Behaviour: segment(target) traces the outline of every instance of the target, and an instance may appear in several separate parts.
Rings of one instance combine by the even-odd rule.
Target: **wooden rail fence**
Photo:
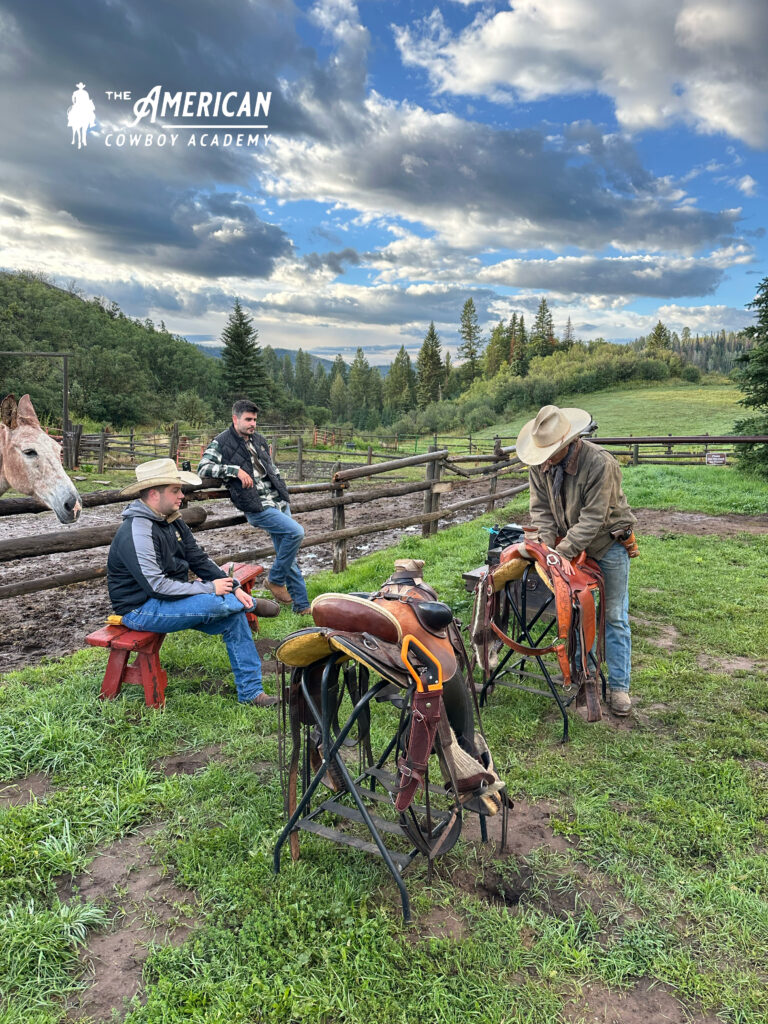
[[[526,479],[499,488],[499,478],[506,484],[510,474],[524,475],[525,471],[511,449],[498,446],[496,453],[489,456],[452,456],[444,449],[375,464],[346,467],[337,462],[330,480],[321,483],[293,484],[289,486],[292,512],[298,514],[330,508],[332,515],[331,531],[304,537],[302,548],[332,543],[334,572],[344,571],[347,564],[347,541],[367,535],[421,524],[424,538],[435,534],[439,520],[477,505],[489,510],[529,487]],[[106,526],[61,531],[0,541],[0,563],[48,554],[84,550],[108,544],[118,529],[119,521]],[[246,519],[242,513],[211,517],[196,503],[229,497],[226,489],[209,480],[186,494],[188,505],[182,513],[194,532],[223,529],[245,523]],[[424,508],[421,514],[388,518],[384,508],[380,519],[373,523],[346,525],[346,508],[354,504],[385,502],[394,497],[424,492]],[[0,585],[0,600],[105,577],[106,566],[76,568],[69,572]],[[452,484],[442,474],[450,471],[464,479],[473,474],[489,480],[488,491],[441,507],[441,496],[450,492]],[[350,489],[350,482],[414,468],[425,466],[425,478]],[[46,510],[40,503],[28,498],[0,500],[0,516],[35,513]],[[118,490],[83,495],[83,505],[91,508],[124,502]],[[219,561],[265,558],[274,553],[270,545],[229,554]],[[464,468],[467,462],[479,462],[473,469]]]

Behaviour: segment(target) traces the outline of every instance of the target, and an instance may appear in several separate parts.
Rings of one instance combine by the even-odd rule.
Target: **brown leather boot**
[[[267,579],[266,584],[267,588],[271,591],[274,596],[280,603],[290,605],[293,603],[289,593],[284,584],[277,584]]]
[[[624,716],[628,715],[631,709],[632,705],[630,697],[627,691],[615,689],[610,691],[609,704],[611,712],[618,716]]]

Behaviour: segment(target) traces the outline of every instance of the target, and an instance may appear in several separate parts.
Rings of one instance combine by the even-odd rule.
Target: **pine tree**
[[[517,332],[518,328],[517,323],[517,313],[512,313],[509,319],[509,326],[507,329],[507,337],[509,341],[509,346],[507,350],[507,362],[511,362],[514,356],[515,347],[515,343],[517,339]],[[520,324],[522,324],[522,312],[520,315]]]
[[[366,425],[372,398],[371,389],[371,368],[365,356],[362,348],[358,348],[349,372],[348,389],[349,415],[355,426],[362,427]]]
[[[283,358],[282,363],[282,381],[285,388],[290,394],[294,394],[295,379],[293,362],[290,355],[286,353]]]
[[[441,386],[443,382],[443,370],[440,340],[435,328],[434,321],[431,321],[417,358],[417,401],[422,408],[430,403],[439,400],[441,393]]]
[[[464,304],[460,320],[459,335],[463,339],[456,352],[463,361],[462,374],[465,386],[471,385],[474,380],[481,375],[480,357],[482,348],[481,333],[477,314],[473,298],[469,297]]]
[[[345,384],[348,382],[349,376],[349,368],[339,353],[335,358],[333,366],[330,373],[332,379],[336,374],[340,374]]]
[[[329,409],[330,405],[330,378],[325,369],[322,363],[318,362],[315,368],[314,377],[313,393],[314,397],[314,404],[325,409]]]
[[[258,332],[253,326],[252,319],[243,310],[237,299],[221,336],[223,344],[222,359],[224,380],[229,399],[247,398],[259,405],[265,405],[269,399],[269,385],[260,347],[257,343]]]
[[[348,402],[348,396],[347,387],[341,372],[335,372],[333,375],[330,388],[330,411],[334,422],[338,424],[344,422],[347,418]]]
[[[671,339],[670,332],[660,319],[646,341],[646,349],[649,354],[654,354],[669,350],[671,346]]]
[[[509,352],[508,328],[503,318],[492,330],[485,354],[485,376],[489,379],[493,378],[498,372],[502,365],[506,365]]]
[[[741,368],[738,379],[738,385],[744,396],[741,400],[742,404],[755,411],[756,415],[735,424],[735,432],[743,434],[768,434],[768,277],[764,277],[758,285],[756,296],[746,307],[755,311],[756,323],[746,328],[743,333],[754,346],[739,358]],[[740,466],[768,477],[768,443],[740,446]]]
[[[576,339],[575,336],[570,315],[569,314],[563,334],[562,341],[562,346],[570,348]]]
[[[521,314],[518,320],[514,315],[510,323],[509,334],[509,363],[513,374],[522,377],[526,376],[528,372],[528,342],[523,315]]]
[[[557,343],[554,331],[553,319],[546,300],[543,296],[540,302],[531,332],[528,347],[528,353],[530,357],[537,356],[545,356],[551,354]]]
[[[294,392],[297,398],[308,404],[312,402],[313,398],[313,376],[310,355],[300,348],[296,354],[294,369]]]
[[[388,411],[391,419],[395,419],[401,414],[413,408],[416,395],[416,378],[410,356],[402,345],[389,369],[386,379],[383,385],[383,397],[384,405]]]

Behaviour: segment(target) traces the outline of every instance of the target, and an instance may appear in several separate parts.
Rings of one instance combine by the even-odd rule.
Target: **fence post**
[[[434,485],[440,481],[442,466],[442,461],[435,461],[433,464],[433,475],[432,479]],[[432,495],[431,508],[431,512],[437,512],[440,505],[440,493],[433,491]],[[435,520],[429,524],[430,528],[430,534],[435,535],[438,531],[439,520]]]
[[[372,464],[372,447],[373,446],[369,445],[367,451],[367,464],[370,465]]]
[[[277,463],[278,438],[275,434],[272,439],[271,450],[271,456],[273,463]]]
[[[169,441],[169,458],[176,460],[178,454],[179,438],[179,425],[177,421],[172,424]]]
[[[487,508],[488,512],[493,511],[495,507],[495,500],[494,496],[496,492],[498,483],[498,462],[493,465],[489,486],[489,493],[490,499]],[[495,434],[494,441],[494,456],[500,461],[503,457],[501,450],[501,442],[499,436]]]
[[[135,443],[134,428],[132,425],[130,428],[129,440],[130,452],[130,461],[133,462],[135,454]]]
[[[73,427],[73,468],[77,468],[80,460],[80,450],[83,428],[83,424],[75,424]]]
[[[472,452],[472,437],[471,432],[468,436],[468,441],[469,453],[471,456]]]
[[[347,552],[346,539],[338,539],[333,541],[333,572],[337,574],[345,571],[347,567]],[[339,504],[332,507],[332,532],[345,529],[345,505]],[[343,496],[343,487],[332,488],[331,494],[333,498],[339,498]],[[341,469],[341,463],[337,462],[332,469],[332,476]]]
[[[639,465],[639,445],[636,443],[632,445],[632,465],[635,466]]]
[[[434,479],[434,473],[435,461],[428,461],[425,467],[425,480],[430,486],[424,493],[424,514],[427,515],[432,511],[432,493],[431,486]],[[426,522],[422,524],[422,537],[425,538],[429,537],[431,533],[430,527],[430,523]]]
[[[99,474],[102,475],[104,471],[105,456],[106,450],[106,431],[102,428],[100,432],[97,469]]]
[[[297,439],[297,478],[300,483],[303,479],[303,438],[300,434]]]

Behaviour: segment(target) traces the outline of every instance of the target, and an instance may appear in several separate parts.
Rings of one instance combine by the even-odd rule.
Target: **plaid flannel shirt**
[[[222,480],[238,477],[238,466],[225,464],[222,459],[221,448],[215,438],[208,446],[202,456],[198,468],[198,474]],[[254,472],[254,487],[264,508],[273,507],[285,512],[288,503],[281,499],[266,476],[258,473],[262,467],[254,448],[247,439],[245,443],[253,462]],[[280,472],[276,464],[273,471],[279,476]]]

